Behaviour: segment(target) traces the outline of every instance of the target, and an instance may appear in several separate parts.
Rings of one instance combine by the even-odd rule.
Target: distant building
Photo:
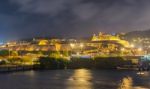
[[[79,53],[87,55],[104,55],[102,54],[111,55],[120,55],[124,54],[125,55],[140,54],[142,54],[138,52],[143,52],[143,49],[139,48],[140,49],[134,49],[132,44],[132,48],[128,41],[121,39],[119,34],[115,35],[107,34],[101,32],[97,35],[94,34],[91,40],[85,40],[67,39],[34,39],[31,41],[9,42],[3,46],[0,46],[0,50],[7,49],[5,50],[16,51],[34,52],[40,51],[38,52],[42,51],[44,52],[55,51],[77,53]]]
[[[114,36],[114,35],[107,34],[100,32],[99,35],[95,35],[95,33],[92,38],[92,41],[115,41],[125,46],[125,47],[129,47],[130,45],[128,41],[124,40],[121,39],[118,35]]]

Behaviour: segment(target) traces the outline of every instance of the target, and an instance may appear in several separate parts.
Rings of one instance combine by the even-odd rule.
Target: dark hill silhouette
[[[149,30],[141,31],[134,31],[126,33],[125,36],[126,39],[131,39],[139,37],[144,38],[150,38],[150,28]]]

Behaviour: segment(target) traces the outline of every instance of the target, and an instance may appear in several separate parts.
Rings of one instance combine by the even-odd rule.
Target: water
[[[137,73],[137,71],[127,71],[109,70],[90,70],[82,69],[78,69],[76,70],[58,70],[40,71],[30,71],[22,72],[10,73],[6,73],[0,74],[0,89],[150,89],[150,72],[146,72],[141,74]]]

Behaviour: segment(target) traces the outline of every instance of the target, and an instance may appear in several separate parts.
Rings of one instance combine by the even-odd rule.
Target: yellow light
[[[91,81],[88,81],[93,79],[93,78],[91,70],[83,69],[78,69],[77,71],[76,69],[66,82],[68,86],[67,87],[66,89],[72,89],[72,86],[76,86],[76,88],[74,89],[78,88],[79,89],[94,89],[93,84],[92,85]],[[79,84],[80,87],[78,87]],[[75,83],[74,81],[75,79]]]
[[[121,83],[118,89],[133,89],[132,85],[133,87],[133,79],[130,77],[126,77],[124,78],[123,78]]]
[[[70,45],[73,49],[75,46],[75,44],[70,44]]]
[[[47,45],[48,44],[48,40],[41,40],[38,44],[42,46],[43,45]]]
[[[81,43],[80,46],[82,48],[85,46]]]
[[[138,48],[138,51],[142,51],[143,49],[142,48]]]
[[[77,53],[78,57],[80,54],[78,51]]]
[[[130,47],[133,48],[136,46],[133,44],[131,44]]]
[[[121,51],[125,51],[125,48],[121,48]]]

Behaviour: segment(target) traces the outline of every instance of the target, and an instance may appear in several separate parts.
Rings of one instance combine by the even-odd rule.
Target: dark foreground
[[[137,71],[133,71],[107,70],[90,70],[82,69],[78,69],[76,70],[57,70],[39,71],[28,71],[24,72],[6,73],[1,73],[0,76],[0,89],[150,89],[150,72],[145,72],[145,74],[137,74]]]

